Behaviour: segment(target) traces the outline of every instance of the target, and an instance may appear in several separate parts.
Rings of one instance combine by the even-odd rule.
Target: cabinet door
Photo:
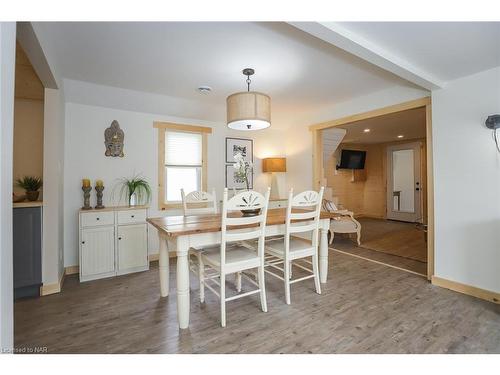
[[[114,239],[114,227],[110,226],[108,227],[87,228],[82,230],[81,259],[80,269],[81,274],[84,278],[90,276],[110,273],[114,272],[115,268]]]
[[[147,224],[138,224],[134,225],[124,225],[118,226],[118,271],[124,271],[130,269],[143,268],[148,266],[147,241]]]
[[[41,284],[41,255],[42,233],[42,207],[34,207],[32,208],[15,208],[13,211],[13,257],[14,279],[14,288],[17,288]]]

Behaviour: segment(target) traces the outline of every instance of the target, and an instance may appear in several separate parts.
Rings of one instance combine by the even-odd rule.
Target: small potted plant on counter
[[[133,206],[137,205],[146,204],[150,202],[151,198],[151,188],[149,184],[146,179],[139,175],[136,175],[130,178],[124,178],[120,179],[118,187],[121,185],[120,192],[120,199],[126,194],[127,201],[129,206]]]
[[[29,201],[37,201],[40,193],[39,190],[43,184],[42,179],[39,177],[29,176],[25,176],[21,179],[20,177],[16,182],[17,186],[25,190],[26,192],[26,196]]]

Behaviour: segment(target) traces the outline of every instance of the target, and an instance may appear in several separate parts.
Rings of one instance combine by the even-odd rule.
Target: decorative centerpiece
[[[82,190],[84,193],[84,204],[82,208],[84,210],[89,210],[93,208],[90,205],[90,193],[92,189],[90,182],[90,179],[83,179],[82,182]]]
[[[246,186],[247,192],[249,189],[249,174],[251,174],[253,170],[253,163],[250,161],[245,161],[243,155],[239,152],[234,155],[235,164],[233,166],[236,176],[244,181]],[[257,209],[253,209],[241,210],[244,216],[254,216],[260,214],[261,208]]]
[[[139,175],[136,175],[131,178],[122,178],[116,187],[120,186],[120,199],[125,195],[129,206],[142,205],[149,203],[151,199],[151,188],[149,184],[146,179]]]
[[[96,189],[97,200],[97,204],[95,207],[95,209],[101,209],[105,208],[103,204],[102,205],[103,191],[104,190],[103,181],[101,180],[96,180],[95,191]]]
[[[29,201],[37,201],[39,196],[39,190],[43,184],[42,179],[39,177],[29,176],[25,176],[25,177],[17,179],[16,183],[18,187],[23,188],[26,192],[26,196]]]

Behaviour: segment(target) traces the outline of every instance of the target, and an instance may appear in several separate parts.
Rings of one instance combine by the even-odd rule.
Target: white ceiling
[[[425,107],[389,114],[352,123],[339,127],[348,131],[341,142],[348,143],[369,144],[390,142],[410,139],[425,138],[426,134]],[[365,133],[363,129],[370,129],[370,133]],[[402,139],[396,136],[403,135]]]
[[[311,110],[397,86],[414,86],[406,81],[340,49],[284,23],[220,22],[206,23],[190,22],[136,23],[109,22],[101,23],[50,23],[33,23],[37,35],[62,77],[70,79],[199,101],[200,105],[225,107],[225,99],[229,94],[246,89],[245,78],[241,73],[242,68],[251,67],[257,71],[252,80],[252,89],[268,93],[273,99],[273,117],[280,112],[294,113]],[[196,88],[202,85],[209,85],[214,91],[209,95],[201,95]]]
[[[72,23],[37,22],[32,25],[51,66],[55,67],[58,77],[166,96],[189,103],[188,107],[178,107],[179,115],[213,121],[225,121],[225,99],[229,94],[246,89],[245,78],[241,73],[242,68],[251,67],[256,70],[251,89],[268,93],[272,99],[272,116],[281,125],[302,117],[306,122],[314,115],[341,102],[390,89],[427,87],[429,76],[445,81],[500,65],[500,23],[330,23],[330,30],[323,24],[323,31],[336,31],[337,38],[320,37],[300,26],[279,22],[76,22]],[[202,85],[208,85],[214,90],[210,95],[201,95],[196,88]],[[439,82],[436,86],[431,82],[429,87],[440,87]],[[349,35],[353,44],[349,47]]]
[[[340,25],[351,32],[395,56],[406,61],[443,81],[451,80],[495,67],[500,65],[500,22],[341,22]]]

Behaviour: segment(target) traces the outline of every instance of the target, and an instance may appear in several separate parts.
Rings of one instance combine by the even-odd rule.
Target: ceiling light
[[[366,128],[368,129],[364,129],[363,132],[365,133],[369,133],[370,131],[370,129]]]
[[[212,90],[212,88],[208,86],[200,86],[199,88],[198,86],[198,91],[202,94],[209,94]]]
[[[398,135],[397,138],[403,138],[405,136],[401,135]]]
[[[228,96],[226,100],[227,104],[227,126],[232,129],[250,131],[263,129],[270,126],[270,120],[271,100],[268,95],[258,92],[250,91],[250,76],[254,74],[254,69],[247,68],[242,71],[246,77],[247,92],[239,92]]]

